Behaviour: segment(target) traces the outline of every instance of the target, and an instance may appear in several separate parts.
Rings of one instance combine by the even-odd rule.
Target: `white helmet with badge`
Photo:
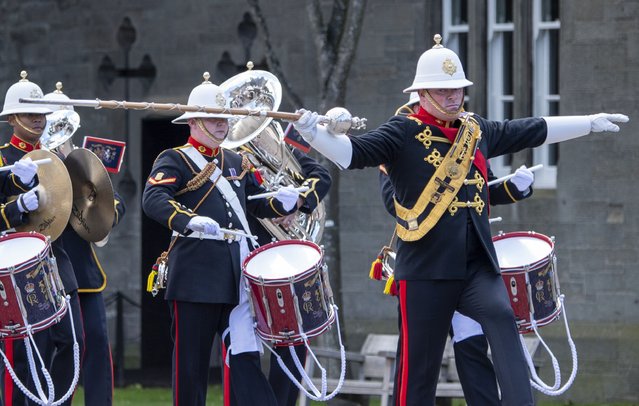
[[[438,33],[434,37],[435,45],[421,55],[418,61],[414,80],[412,85],[404,90],[404,94],[424,89],[457,89],[469,86],[473,84],[471,81],[467,80],[460,59],[456,53],[440,44],[442,38]]]
[[[224,95],[223,89],[209,81],[210,75],[208,71],[203,73],[204,82],[194,88],[190,93],[187,104],[196,106],[214,108],[222,108],[227,107],[227,101]],[[209,113],[202,111],[197,111],[193,112],[187,112],[171,121],[176,124],[187,124],[187,121],[192,118],[229,118],[234,117],[230,114],[225,114]]]
[[[7,116],[14,114],[48,114],[52,112],[52,109],[46,105],[27,103],[21,103],[20,98],[35,98],[33,99],[43,98],[43,93],[40,87],[36,84],[26,79],[27,75],[27,71],[21,71],[20,75],[21,79],[10,87],[6,93],[3,109],[0,113],[0,117],[2,117],[4,122]]]

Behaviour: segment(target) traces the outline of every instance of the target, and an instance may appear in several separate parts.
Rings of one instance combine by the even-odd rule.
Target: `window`
[[[559,31],[560,27],[559,10],[559,0],[534,0],[533,7],[533,43],[534,47],[533,60],[533,115],[538,116],[550,116],[559,114]],[[535,174],[535,187],[542,188],[556,188],[556,174],[558,159],[558,144],[537,147],[533,152],[533,159],[535,164],[543,164],[544,168]]]
[[[442,37],[443,35],[443,45],[456,53],[459,57],[462,65],[466,71],[468,56],[468,0],[442,0],[443,20]],[[464,101],[468,103],[469,99],[466,93]]]
[[[513,34],[514,30],[513,15],[513,0],[489,0],[488,5],[488,88],[488,118],[494,120],[504,120],[513,118],[513,104],[514,100],[513,91]],[[512,157],[507,155],[490,159],[491,167],[497,177],[509,174],[511,170]]]

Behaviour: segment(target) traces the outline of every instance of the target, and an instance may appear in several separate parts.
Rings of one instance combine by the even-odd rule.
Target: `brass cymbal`
[[[68,170],[73,190],[73,203],[69,221],[74,230],[86,241],[97,242],[104,239],[109,233],[112,228],[115,216],[113,187],[108,173],[101,160],[90,150],[82,148],[76,148],[65,158],[64,164]]]
[[[35,150],[26,154],[23,158],[29,157],[33,160],[51,158],[51,163],[38,165],[37,172],[39,183],[35,189],[38,194],[39,208],[29,213],[29,223],[15,227],[17,231],[35,231],[50,236],[52,241],[58,238],[64,230],[68,222],[71,213],[72,199],[72,186],[69,174],[62,160],[53,153],[46,150]]]

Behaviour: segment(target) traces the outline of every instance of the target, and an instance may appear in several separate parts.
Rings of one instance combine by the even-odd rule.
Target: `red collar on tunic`
[[[429,113],[420,106],[418,113],[409,115],[410,117],[414,117],[426,124],[438,127],[447,138],[453,143],[456,137],[459,128],[453,127],[454,122],[446,122],[435,117]],[[479,170],[485,181],[488,181],[487,170],[487,162],[481,151],[477,149],[473,163]]]
[[[216,156],[219,152],[219,147],[212,149],[202,144],[192,137],[189,137],[188,142],[191,145],[195,148],[203,155],[208,157],[212,157]]]
[[[23,140],[14,134],[10,140],[10,144],[21,150],[21,151],[30,152],[34,150],[38,150],[41,149],[41,144],[39,140],[35,145]]]

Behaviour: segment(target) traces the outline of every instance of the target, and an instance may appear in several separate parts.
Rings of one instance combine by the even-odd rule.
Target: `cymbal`
[[[35,231],[50,236],[52,241],[57,239],[63,232],[69,220],[72,203],[70,197],[72,193],[71,179],[63,161],[50,151],[44,150],[35,150],[26,154],[23,158],[29,157],[34,160],[50,158],[52,163],[38,165],[37,173],[39,182],[35,189],[38,194],[39,208],[29,213],[29,220],[27,224],[15,227],[17,231]]]
[[[90,150],[82,148],[77,148],[67,155],[64,164],[68,170],[73,190],[73,201],[71,214],[69,222],[78,235],[87,241],[96,242],[103,240],[109,233],[112,228],[115,216],[113,187],[108,173],[101,160]]]

